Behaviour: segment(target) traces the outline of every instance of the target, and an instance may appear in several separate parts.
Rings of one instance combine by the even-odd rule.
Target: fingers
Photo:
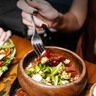
[[[32,27],[31,15],[23,11],[22,14],[23,20],[22,20],[25,25]],[[36,16],[33,16],[36,27],[41,28],[41,24],[45,24],[45,22],[43,22],[43,20],[38,18],[39,16],[40,15]],[[46,24],[46,25],[47,25],[48,24]],[[40,28],[40,30],[41,30],[41,29]]]
[[[25,19],[30,22],[31,22],[31,18],[29,13],[27,13],[24,11],[22,11],[22,14],[21,14],[23,18],[24,19]]]
[[[18,9],[19,7],[22,11],[23,9],[22,15],[23,19],[23,23],[28,26],[32,27],[32,22],[31,21],[30,14],[33,15],[34,15],[34,20],[37,27],[40,28],[41,26],[41,24],[45,24],[48,28],[51,28],[53,23],[54,23],[54,19],[55,21],[58,16],[58,14],[57,10],[52,7],[47,1],[43,0],[26,0],[26,2],[23,0],[21,0],[17,2]]]
[[[6,41],[11,35],[11,31],[9,30],[5,32],[1,27],[0,29],[0,41]]]
[[[2,35],[4,30],[0,27],[0,39]]]
[[[26,1],[28,4],[29,5],[32,7],[33,7],[41,11],[41,10],[44,11],[45,11],[45,7],[47,9],[46,7],[50,7],[50,4],[44,0],[31,0],[33,1],[29,0],[26,0]],[[39,6],[38,7],[38,5],[39,5]]]
[[[9,29],[6,33],[7,37],[6,35],[5,41],[8,40],[9,36],[10,38],[12,34],[10,30]]]
[[[52,20],[57,18],[58,16],[58,11],[53,7],[52,6],[52,5],[45,0],[31,0],[33,1],[29,0],[26,0],[27,4],[32,7],[38,9],[39,14],[41,14],[41,16],[45,17],[49,20]]]
[[[38,10],[30,6],[23,0],[19,0],[17,3],[17,7],[26,12],[30,14],[32,14],[33,10]]]
[[[30,22],[25,19],[23,19],[23,23],[26,24],[29,29],[34,30],[33,27],[32,22]],[[39,31],[43,30],[43,28],[36,25],[36,30]]]
[[[45,29],[36,27],[36,30],[39,31],[43,30]],[[31,26],[27,26],[30,30],[34,30],[35,29]]]
[[[37,9],[34,8],[30,6],[24,0],[21,0],[17,2],[17,6],[24,11],[22,12],[22,17],[23,17],[23,23],[26,24],[27,26],[32,26],[32,23],[31,22],[30,14],[35,14],[36,16],[34,17],[34,20],[36,24],[36,26],[38,26],[41,27],[40,24],[45,23],[43,22],[44,20],[41,20],[43,19],[42,16],[40,14],[39,15]],[[43,1],[41,0],[41,1]],[[32,13],[32,12],[34,12]],[[27,24],[28,24],[28,25]],[[47,24],[46,24],[47,25]]]
[[[26,0],[26,1],[25,0],[20,0],[17,2],[17,7],[30,14],[34,14],[34,11],[33,10],[38,11],[38,10],[42,10],[42,13],[43,11],[46,11],[44,8],[46,8],[47,7],[48,8],[50,6],[50,4],[44,0],[32,0],[32,1],[31,0]],[[37,9],[39,9],[37,10]],[[39,6],[38,6],[39,5]],[[32,13],[33,12],[33,13]]]
[[[5,41],[6,36],[7,36],[6,32],[3,32],[1,37],[0,40],[1,41]]]

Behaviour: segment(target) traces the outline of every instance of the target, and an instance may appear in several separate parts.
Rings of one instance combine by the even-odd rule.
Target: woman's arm
[[[86,19],[86,16],[87,16],[87,0],[73,0],[73,2],[71,8],[70,8],[69,12],[66,13],[66,14],[62,14],[60,18],[61,18],[61,21],[57,24],[57,26],[54,26],[55,29],[57,27],[57,29],[63,31],[63,30],[67,32],[75,31],[79,29],[82,27]],[[61,26],[59,26],[61,22]],[[59,26],[58,28],[57,26]]]

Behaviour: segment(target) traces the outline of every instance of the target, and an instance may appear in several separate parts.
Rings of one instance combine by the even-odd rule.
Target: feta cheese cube
[[[40,74],[34,74],[32,78],[34,80],[38,82],[41,82],[42,78]]]
[[[41,59],[41,63],[45,63],[49,61],[50,60],[46,57],[44,57]]]
[[[67,64],[71,61],[67,59],[63,62],[66,64]]]

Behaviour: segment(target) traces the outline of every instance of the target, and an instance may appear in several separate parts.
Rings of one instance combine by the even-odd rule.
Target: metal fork
[[[34,32],[32,37],[31,40],[32,45],[37,55],[40,57],[41,53],[43,52],[45,48],[41,38],[38,34],[36,29],[33,16],[31,14],[31,19],[33,26]]]

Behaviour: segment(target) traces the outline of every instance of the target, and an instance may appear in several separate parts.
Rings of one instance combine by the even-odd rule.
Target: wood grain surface
[[[19,61],[25,53],[33,49],[33,48],[30,41],[23,38],[19,37],[15,35],[14,34],[11,38],[13,41],[15,45],[16,49],[16,53],[15,55],[16,59],[12,61],[12,62],[9,66],[9,70],[4,73],[0,79],[0,96],[9,96],[9,91],[11,87],[12,82],[13,83],[17,76],[17,69]],[[79,96],[89,96],[90,89],[93,84],[96,83],[96,64],[91,63],[84,60],[85,63],[87,68],[88,76],[88,82],[85,88],[81,93]],[[28,96],[27,94],[23,96]],[[20,88],[19,90],[21,90]]]

